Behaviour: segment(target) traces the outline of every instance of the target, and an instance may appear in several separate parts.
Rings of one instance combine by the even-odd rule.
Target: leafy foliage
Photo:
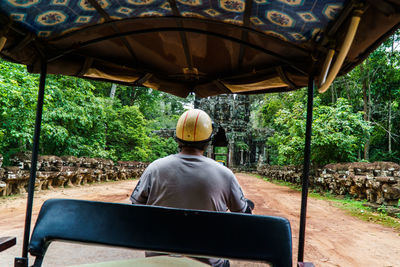
[[[150,138],[150,149],[151,153],[149,155],[148,159],[149,161],[153,161],[159,158],[164,157],[171,154],[175,154],[178,150],[178,145],[173,138],[167,138],[169,139],[162,138],[156,135],[152,135]]]
[[[110,158],[114,160],[137,160],[150,161],[177,151],[177,145],[173,139],[163,139],[151,133],[162,128],[173,128],[179,116],[193,100],[193,96],[184,99],[146,88],[115,85],[115,96],[111,98],[112,84],[60,76],[48,75],[41,136],[40,154],[85,156]],[[397,33],[370,55],[366,61],[347,74],[337,79],[328,92],[315,98],[312,145],[312,161],[317,164],[348,161],[367,160],[373,161],[382,160],[400,161],[400,33]],[[267,142],[270,164],[302,164],[304,143],[306,94],[304,90],[282,94],[276,94],[251,96],[253,109],[252,126],[268,128],[267,134],[271,133]],[[32,145],[39,76],[30,74],[26,71],[25,67],[0,60],[0,153],[4,155],[6,165],[9,157],[16,152],[30,150]],[[249,149],[239,139],[236,145],[245,150]]]
[[[316,152],[312,154],[312,161],[318,164],[325,164],[333,162],[350,162],[357,161],[358,155],[358,151],[363,148],[363,144],[364,144],[369,135],[370,128],[367,122],[363,120],[363,117],[361,112],[354,113],[351,106],[348,101],[340,97],[333,106],[324,106],[319,104],[316,98],[315,118],[314,120],[312,149]]]
[[[113,111],[108,119],[107,128],[107,144],[109,149],[113,152],[115,159],[128,160],[136,160],[143,161],[147,159],[148,155],[148,151],[149,138],[146,134],[146,122],[142,114],[136,106],[122,106],[122,108]]]
[[[33,136],[33,130],[37,93],[29,88],[37,86],[38,84],[36,77],[29,75],[22,66],[14,66],[14,64],[4,62],[0,67],[0,151],[2,151],[6,161],[9,155],[18,151],[27,149],[31,144]]]
[[[105,150],[106,135],[105,134],[105,121],[107,117],[106,108],[106,100],[94,96],[92,92],[94,88],[90,82],[84,80],[60,76],[49,76],[47,80],[46,93],[46,97],[48,100],[45,105],[45,110],[43,115],[42,138],[41,153],[45,154],[85,156],[108,157],[108,153]]]
[[[117,97],[113,99],[107,95],[112,85],[64,76],[48,75],[46,82],[46,86],[40,149],[41,154],[67,155],[109,158],[115,160],[126,160],[151,161],[177,151],[177,143],[172,139],[163,139],[150,133],[154,130],[167,125],[174,127],[177,120],[178,113],[182,112],[187,101],[176,98],[169,98],[165,95],[149,89],[137,88],[137,95],[130,100],[129,87],[117,87]],[[23,66],[0,61],[0,153],[4,155],[6,165],[8,160],[15,152],[31,150],[32,145],[39,76],[29,74]]]
[[[353,113],[352,109],[347,100],[340,98],[333,106],[322,105],[320,100],[317,96],[314,101],[314,111],[312,137],[312,152],[311,159],[313,163],[320,165],[335,162],[347,162],[357,160],[358,152],[367,136],[368,137],[370,126],[363,120],[362,113]],[[264,122],[275,130],[274,134],[269,138],[267,142],[272,152],[272,164],[300,164],[303,162],[306,110],[304,102],[293,102],[292,99],[304,95],[304,92],[295,92],[288,96],[273,96],[271,102],[263,108],[265,117]],[[274,103],[278,103],[281,107],[278,109],[269,107],[274,107]],[[276,101],[279,97],[281,101]],[[274,118],[272,122],[271,117]]]
[[[312,162],[320,164],[338,162],[367,160],[372,161],[389,161],[400,162],[400,36],[400,32],[397,32],[369,56],[367,60],[358,66],[352,71],[336,80],[327,92],[315,98],[312,144]],[[304,144],[305,110],[305,91],[267,95],[256,110],[258,126],[270,129],[274,133],[267,141],[270,164],[298,164],[302,162]]]

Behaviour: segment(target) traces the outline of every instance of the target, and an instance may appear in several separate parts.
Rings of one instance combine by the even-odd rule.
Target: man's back
[[[230,170],[211,159],[204,157],[203,154],[212,138],[212,122],[210,117],[202,110],[194,109],[185,112],[181,115],[177,123],[176,130],[176,139],[181,150],[179,154],[169,156],[155,161],[148,166],[142,175],[130,198],[133,204],[140,204],[161,206],[188,209],[193,209],[217,211],[223,211],[244,212],[251,213],[251,207],[247,202],[236,178]],[[207,263],[215,267],[224,267],[229,266],[229,260],[216,259],[198,258],[197,259]],[[146,252],[146,256],[153,256],[158,254],[150,253]],[[213,236],[209,238],[214,242],[217,237]]]
[[[138,185],[132,193],[131,199],[132,203],[190,209],[194,209],[220,211],[227,211],[228,209],[234,212],[243,212],[246,208],[246,201],[239,185],[233,173],[227,168],[206,157],[194,155],[176,154],[157,160],[150,165],[143,174]]]

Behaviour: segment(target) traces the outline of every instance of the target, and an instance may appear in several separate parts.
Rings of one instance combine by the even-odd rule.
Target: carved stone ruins
[[[318,191],[323,192],[328,191],[337,195],[350,195],[358,199],[366,199],[368,202],[380,205],[385,205],[397,207],[400,199],[400,165],[391,162],[357,163],[328,164],[324,167],[310,170],[310,176],[309,183],[310,187]],[[258,173],[268,178],[300,184],[302,177],[302,166],[278,166],[262,165],[258,167]]]
[[[39,191],[43,189],[51,189],[54,187],[75,186],[79,186],[91,183],[113,180],[122,180],[132,178],[139,178],[148,164],[146,163],[130,161],[118,161],[116,165],[112,160],[108,160],[99,158],[94,158],[66,156],[59,157],[55,156],[39,156],[37,167],[37,175],[35,183],[35,190]],[[31,162],[31,153],[18,153],[10,160],[13,166],[8,166],[1,169],[3,157],[0,154],[0,196],[6,196],[16,194],[25,193],[27,189],[30,172]]]

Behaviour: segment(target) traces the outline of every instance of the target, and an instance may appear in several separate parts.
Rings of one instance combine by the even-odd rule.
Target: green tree
[[[150,137],[149,150],[150,150],[148,158],[149,161],[153,161],[159,158],[161,158],[178,152],[178,145],[176,141],[172,138],[163,138],[156,135],[151,135]]]
[[[363,120],[362,113],[354,113],[347,100],[339,98],[333,106],[322,105],[320,100],[317,96],[314,101],[314,110],[312,144],[312,152],[311,159],[314,164],[320,165],[335,162],[347,162],[357,160],[359,150],[362,148],[364,139],[368,137],[369,127],[367,123]],[[273,164],[301,164],[303,159],[306,111],[304,100],[298,101],[292,101],[305,93],[303,92],[295,92],[288,96],[275,96],[285,101],[280,101],[281,109],[273,109],[272,114],[274,118],[271,123],[270,113],[262,113],[269,117],[265,121],[274,130],[274,134],[268,139],[267,144],[270,148],[271,160]],[[291,106],[286,103],[287,100],[291,100]]]
[[[0,153],[2,153],[7,164],[9,156],[16,152],[26,150],[30,148],[32,144],[34,122],[37,94],[37,90],[30,90],[34,87],[37,88],[38,84],[38,75],[29,75],[23,66],[1,61],[0,68]]]
[[[400,162],[400,118],[400,32],[397,32],[369,56],[367,60],[342,77],[338,77],[330,88],[328,92],[317,96],[320,100],[319,105],[334,107],[339,100],[344,98],[351,107],[351,113],[358,114],[358,112],[363,111],[363,121],[370,125],[370,138],[366,138],[362,139],[363,145],[358,157],[353,160],[358,160],[383,161],[381,160]],[[293,111],[291,105],[298,104],[304,105],[305,95],[302,95],[297,92],[290,92],[285,94],[272,94],[265,97],[260,109],[258,109],[258,117],[263,127],[269,128],[278,132],[282,131],[274,122],[278,115],[278,111],[282,109]],[[273,158],[277,158],[277,151],[270,151],[276,154]],[[313,125],[314,128],[319,125]],[[296,151],[287,151],[291,153]]]
[[[115,109],[111,112],[107,120],[107,146],[114,158],[113,159],[146,161],[148,157],[148,152],[149,138],[146,132],[146,121],[137,106],[123,106],[119,109]]]
[[[108,96],[102,96],[98,91],[110,89],[111,84],[102,84],[99,90],[100,83],[77,78],[55,75],[47,75],[40,147],[40,154],[68,155],[110,158],[114,160],[136,160],[149,161],[176,151],[176,141],[161,139],[150,134],[159,125],[176,123],[177,118],[173,113],[178,112],[183,105],[179,99],[163,100],[159,92],[152,94],[147,88],[142,98],[136,99],[133,106],[122,104],[118,97],[113,99]],[[6,165],[10,156],[17,152],[31,150],[35,117],[39,75],[29,74],[23,66],[3,61],[0,61],[0,153],[4,155]],[[161,113],[160,108],[163,104],[167,111],[165,115]],[[163,122],[157,125],[157,121]]]
[[[49,76],[47,81],[46,92],[46,96],[48,99],[43,116],[41,150],[42,154],[68,155],[81,156],[104,157],[109,157],[106,149],[106,125],[105,123],[107,115],[105,108],[108,105],[106,100],[93,95],[93,86],[90,82],[86,80],[62,76]]]
[[[395,126],[400,124],[400,115],[398,107],[400,100],[400,31],[390,38],[384,43],[367,58],[365,62],[356,67],[353,71],[338,79],[330,89],[331,93],[339,96],[348,98],[354,108],[354,112],[364,110],[364,120],[370,122],[373,127],[370,140],[366,140],[363,153],[364,159],[373,161],[378,160],[385,160],[400,161],[400,156],[399,152],[400,148],[400,128]],[[329,93],[322,96],[324,103],[328,103],[327,100]]]

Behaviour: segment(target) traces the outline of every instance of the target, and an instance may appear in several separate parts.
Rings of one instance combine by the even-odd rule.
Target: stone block
[[[381,176],[382,171],[380,170],[378,170],[374,169],[373,171],[373,175],[376,176]]]
[[[13,166],[16,166],[23,170],[29,170],[31,167],[31,159],[32,155],[31,152],[18,152],[20,153],[16,153],[13,157],[10,158],[10,162],[11,162]],[[40,166],[40,161],[38,161],[37,166],[37,170],[39,170]]]
[[[354,171],[355,174],[358,175],[362,174],[362,170],[358,168],[355,168]]]
[[[5,172],[4,177],[5,175],[5,180],[16,180],[20,179],[20,177],[21,169],[19,167],[15,166],[8,166],[4,168],[5,170]]]
[[[397,181],[394,177],[386,176],[387,177],[383,176],[380,176],[375,178],[376,180],[377,181],[383,183],[388,183],[393,184],[391,183],[396,183]]]
[[[370,203],[375,203],[376,201],[377,196],[375,190],[371,189],[367,189],[366,192],[367,197],[367,201],[372,202]]]
[[[397,202],[400,198],[400,187],[396,186],[392,186],[388,184],[384,184],[382,187],[383,195],[384,198],[390,200],[397,200]]]
[[[7,191],[7,183],[4,183],[6,182],[0,180],[0,196],[5,196]]]
[[[332,169],[328,168],[327,168],[325,169],[324,169],[323,173],[326,174],[324,173],[328,174],[332,174],[336,172]]]
[[[80,167],[81,163],[81,159],[78,158],[73,156],[62,156],[61,158],[63,162],[63,166],[73,166]]]
[[[83,183],[83,175],[79,173],[77,175],[73,177],[72,183],[76,186],[81,186]]]
[[[368,176],[363,176],[357,175],[353,178],[355,183],[364,184],[365,184],[365,180],[366,181]]]

